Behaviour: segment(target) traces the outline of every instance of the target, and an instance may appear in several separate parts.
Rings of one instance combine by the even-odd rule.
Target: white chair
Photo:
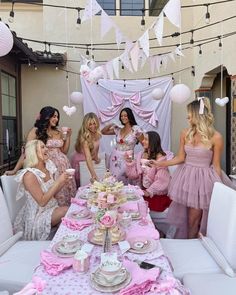
[[[88,169],[86,161],[82,161],[81,163],[80,161],[80,186],[88,185],[90,183],[91,175]],[[94,164],[94,169],[96,174],[99,180],[103,178],[106,171],[106,166],[104,157],[99,164]]]
[[[1,226],[0,227],[0,291],[6,290],[11,293],[16,292],[22,289],[27,283],[31,281],[34,269],[39,265],[40,259],[40,252],[45,249],[49,246],[50,241],[18,241],[22,235],[22,231],[14,235],[13,236],[13,232],[10,218],[5,199],[1,187],[0,190],[0,209],[1,207],[0,222]]]
[[[221,183],[215,183],[212,194],[207,225],[207,235],[214,243],[217,248],[224,256],[227,262],[231,265],[233,269],[236,269],[236,191],[228,187]],[[175,239],[161,239],[161,244],[165,253],[169,258],[174,270],[174,274],[178,279],[182,280],[185,274],[194,273],[222,273],[223,271],[206,249],[203,244],[199,239],[191,239],[187,240]]]
[[[11,221],[13,223],[15,219],[17,214],[24,204],[26,200],[25,198],[22,198],[18,200],[16,200],[16,195],[19,183],[18,184],[15,180],[15,176],[14,175],[12,176],[2,175],[1,177],[1,181],[3,190],[7,205]]]
[[[224,295],[222,294],[229,295],[235,295],[236,293],[236,278],[232,278],[224,274],[188,274],[183,277],[183,282],[186,287],[190,290],[191,295]]]

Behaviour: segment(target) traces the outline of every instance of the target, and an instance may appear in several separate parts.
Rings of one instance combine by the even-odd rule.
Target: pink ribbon
[[[200,103],[199,114],[203,114],[204,112],[204,104],[203,97],[198,97],[198,101],[200,101]]]
[[[40,277],[34,276],[32,280],[32,282],[28,283],[22,290],[16,293],[13,294],[16,295],[30,295],[37,294],[41,293],[44,289],[46,285],[46,281],[42,280]]]

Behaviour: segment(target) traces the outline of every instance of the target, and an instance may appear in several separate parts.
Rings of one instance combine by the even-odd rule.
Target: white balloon
[[[152,91],[152,95],[153,99],[158,100],[162,99],[164,96],[164,91],[160,88],[156,88]]]
[[[184,84],[177,84],[171,89],[170,93],[170,97],[172,101],[181,104],[183,103],[191,97],[191,91],[189,87]]]
[[[80,92],[72,92],[70,96],[70,101],[74,104],[79,104],[83,102],[83,94]]]
[[[1,21],[0,22],[0,57],[7,55],[11,50],[13,46],[14,41],[13,40],[13,36],[9,28]]]

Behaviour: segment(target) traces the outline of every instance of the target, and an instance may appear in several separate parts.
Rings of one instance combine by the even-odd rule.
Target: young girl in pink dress
[[[142,142],[144,150],[144,152],[141,152],[135,155],[135,160],[130,160],[127,156],[126,161],[126,173],[129,179],[135,179],[139,185],[139,186],[143,188],[144,196],[145,200],[149,201],[149,208],[154,211],[163,211],[170,205],[170,200],[167,195],[168,187],[170,180],[170,175],[167,167],[160,167],[158,168],[149,166],[149,160],[156,160],[157,162],[162,161],[167,159],[167,154],[162,150],[160,137],[158,133],[154,131],[150,131],[144,134],[144,138]]]
[[[124,182],[124,184],[129,184],[129,180],[126,174],[126,163],[125,158],[127,153],[133,155],[134,151],[134,148],[137,143],[143,139],[142,130],[137,124],[135,118],[131,109],[129,108],[125,108],[121,110],[119,118],[121,123],[124,126],[121,128],[113,124],[110,124],[104,127],[101,132],[105,135],[116,135],[116,146],[112,152],[110,157],[109,166],[110,171],[114,177],[118,180]]]
[[[98,180],[98,178],[95,170],[96,166],[93,166],[100,163],[100,159],[98,155],[99,151],[99,143],[101,135],[99,128],[100,126],[98,118],[96,114],[91,112],[85,115],[83,120],[82,125],[79,131],[75,146],[75,151],[72,156],[71,163],[72,167],[76,170],[75,175],[76,183],[78,188],[80,185],[80,161],[86,161],[87,166],[91,176],[91,181]],[[105,166],[104,169],[105,172]]]
[[[180,148],[177,156],[171,160],[167,161],[152,161],[155,167],[165,167],[180,164],[174,173],[169,188],[169,197],[173,200],[169,209],[169,220],[172,225],[176,227],[176,237],[181,238],[196,238],[200,230],[205,235],[209,207],[214,183],[217,182],[222,182],[227,185],[233,187],[232,183],[221,169],[220,160],[223,147],[223,140],[221,134],[214,129],[213,124],[213,115],[211,111],[210,103],[208,98],[201,98],[195,100],[187,105],[188,119],[190,127],[181,131],[180,142]]]

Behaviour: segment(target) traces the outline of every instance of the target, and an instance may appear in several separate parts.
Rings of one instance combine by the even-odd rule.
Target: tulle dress
[[[63,146],[63,140],[59,139],[48,139],[46,145],[48,149],[48,154],[51,161],[56,165],[57,169],[57,176],[61,175],[66,169],[71,168],[71,166],[69,160],[65,154],[61,151],[61,147]],[[75,179],[73,178],[65,184],[63,188],[59,191],[55,197],[57,199],[59,206],[68,206],[70,205],[70,201],[72,197],[75,197],[76,191],[76,186]]]
[[[118,179],[116,180],[123,181],[125,185],[126,184],[131,183],[128,178],[126,174],[126,165],[125,154],[129,151],[134,151],[135,146],[137,142],[137,138],[141,135],[142,131],[140,127],[136,125],[135,124],[132,128],[131,132],[126,135],[126,136],[122,138],[120,134],[121,128],[117,126],[114,129],[114,130],[116,137],[116,146],[113,150],[110,157],[109,165],[110,173]]]
[[[71,160],[71,165],[75,170],[75,178],[77,187],[81,186],[80,185],[80,162],[85,161],[86,161],[85,154],[83,152],[79,153],[75,151],[72,155]],[[97,140],[93,142],[94,147],[93,149],[92,158],[94,161],[94,156],[98,154],[100,142],[101,141]],[[89,178],[91,178],[90,176]]]
[[[170,206],[168,216],[169,223],[176,226],[177,230],[175,237],[182,238],[187,238],[187,207],[189,207],[203,210],[203,213],[200,230],[204,235],[206,232],[206,228],[208,213],[213,187],[215,182],[222,182],[226,185],[235,188],[231,181],[223,171],[221,179],[212,165],[213,151],[204,147],[185,145],[184,147],[186,155],[185,163],[179,166],[174,173],[169,186],[168,194],[173,201]]]
[[[38,169],[34,168],[28,168],[20,170],[15,179],[19,184],[19,185],[16,197],[17,200],[21,198],[26,198],[25,205],[21,209],[15,219],[14,224],[14,231],[17,232],[22,231],[23,235],[22,240],[46,240],[50,236],[51,230],[51,216],[54,209],[58,207],[58,204],[55,198],[53,198],[48,202],[46,206],[40,207],[32,196],[25,188],[23,182],[23,178],[26,172],[30,172],[34,174],[38,181],[43,192],[46,193],[54,183],[53,175],[57,171],[55,166],[50,160],[46,162],[46,167],[49,172],[51,177],[48,181],[44,182],[44,178],[47,176],[43,172]]]

